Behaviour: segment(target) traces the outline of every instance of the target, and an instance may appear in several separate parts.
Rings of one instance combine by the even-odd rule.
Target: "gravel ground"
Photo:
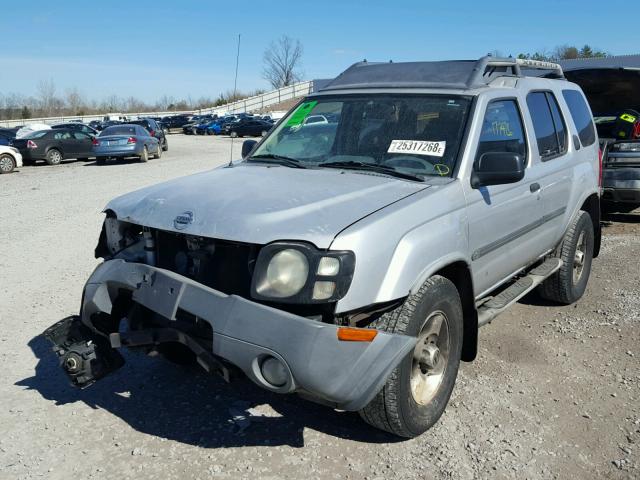
[[[481,331],[479,358],[472,364],[463,364],[451,402],[438,425],[416,440],[399,440],[364,425],[356,414],[335,411],[292,397],[268,393],[241,379],[229,385],[197,370],[185,370],[162,360],[126,353],[127,365],[87,390],[77,391],[68,386],[40,332],[55,321],[77,311],[82,286],[96,263],[93,254],[106,202],[120,193],[225,163],[231,154],[229,139],[171,135],[169,151],[159,160],[97,166],[92,162],[72,162],[59,166],[25,167],[15,174],[0,177],[0,285],[0,360],[5,364],[0,374],[0,479],[136,478],[191,479],[228,478],[371,478],[496,478],[623,479],[640,478],[640,280],[638,275],[640,250],[640,214],[614,215],[607,219],[602,255],[595,261],[587,293],[575,306],[563,307],[549,305],[532,295]]]

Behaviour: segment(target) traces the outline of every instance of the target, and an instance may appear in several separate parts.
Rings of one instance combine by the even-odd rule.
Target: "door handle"
[[[531,193],[535,193],[539,191],[540,191],[541,188],[539,183],[533,183],[531,184],[530,185],[530,191]]]

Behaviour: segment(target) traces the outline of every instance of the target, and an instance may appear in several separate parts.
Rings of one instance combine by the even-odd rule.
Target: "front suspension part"
[[[83,324],[78,316],[70,316],[56,323],[43,332],[43,336],[49,340],[54,345],[53,350],[58,356],[60,365],[67,375],[73,385],[80,388],[88,387],[96,381],[119,368],[124,364],[124,360],[120,353],[111,347],[109,340],[105,337],[96,334]]]

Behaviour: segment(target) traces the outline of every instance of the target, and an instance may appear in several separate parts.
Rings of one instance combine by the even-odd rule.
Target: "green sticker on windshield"
[[[301,104],[293,114],[286,124],[287,127],[299,126],[303,123],[306,118],[312,111],[318,102],[316,101],[309,101]]]

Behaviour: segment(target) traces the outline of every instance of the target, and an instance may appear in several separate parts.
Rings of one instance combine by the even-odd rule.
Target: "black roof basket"
[[[555,63],[523,59],[507,58],[501,58],[486,56],[476,60],[443,61],[433,62],[403,62],[375,63],[361,62],[354,64],[325,86],[321,91],[361,88],[435,88],[470,89],[485,86],[498,77],[524,77],[522,70],[549,70],[548,78],[565,78],[561,66]]]

